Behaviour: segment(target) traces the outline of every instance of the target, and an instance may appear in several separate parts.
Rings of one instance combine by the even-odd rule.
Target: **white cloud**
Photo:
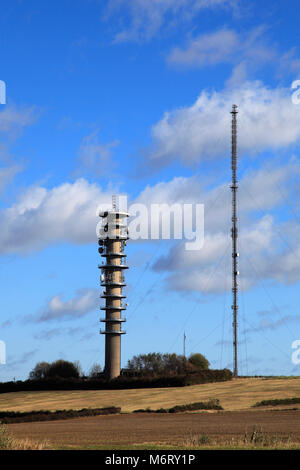
[[[269,45],[264,37],[265,27],[259,26],[246,33],[237,33],[234,29],[223,28],[216,31],[203,34],[189,40],[185,48],[174,48],[169,55],[167,59],[170,64],[180,65],[194,67],[201,67],[223,63],[239,64],[241,62],[247,62],[247,68],[254,65],[261,64],[265,65],[271,60],[278,60],[279,54],[273,46]]]
[[[239,242],[240,250],[248,255],[240,258],[243,288],[248,288],[256,284],[261,278],[283,283],[293,283],[300,280],[300,229],[294,219],[280,222],[275,218],[276,211],[282,206],[297,211],[299,204],[299,188],[296,183],[300,170],[300,166],[295,158],[281,166],[267,165],[254,172],[248,171],[239,183]],[[169,286],[173,289],[211,292],[219,292],[230,285],[231,247],[230,231],[231,219],[231,196],[229,184],[224,184],[207,188],[200,177],[180,177],[167,182],[160,182],[153,186],[147,186],[133,202],[142,203],[149,207],[154,203],[162,204],[205,203],[205,240],[203,249],[194,253],[184,250],[184,243],[173,248],[156,262],[155,269],[166,273]],[[66,183],[50,189],[38,186],[30,188],[21,196],[18,202],[6,209],[0,209],[0,220],[2,228],[0,234],[0,254],[11,253],[24,254],[41,249],[53,243],[67,242],[75,244],[96,243],[96,225],[99,220],[96,210],[101,205],[111,204],[111,192],[102,190],[99,186],[81,179],[72,183]],[[45,315],[65,315],[75,307],[72,302],[65,302],[57,295],[49,305]],[[284,198],[280,188],[285,188]],[[251,263],[259,273],[254,273]]]
[[[288,222],[279,222],[273,214],[280,208],[284,208],[287,215],[299,201],[299,189],[297,185],[300,169],[299,163],[293,159],[284,166],[266,165],[259,170],[247,172],[239,183],[239,248],[241,255],[239,260],[241,276],[240,281],[242,290],[250,288],[265,280],[286,284],[300,282],[300,230],[297,223],[292,216]],[[139,196],[138,201],[147,204],[165,202],[169,204],[188,202],[205,203],[205,237],[203,249],[199,251],[186,251],[183,243],[179,241],[171,244],[172,248],[164,256],[160,256],[153,267],[156,271],[165,272],[168,286],[172,289],[185,291],[218,292],[230,289],[231,281],[231,239],[230,235],[231,219],[231,195],[229,185],[222,185],[209,190],[195,177],[190,178],[177,178],[167,183],[160,183],[152,187],[148,186]]]
[[[231,193],[229,187],[229,182],[206,189],[212,183],[209,178],[203,178],[203,174],[200,173],[199,177],[176,177],[167,182],[159,182],[153,186],[147,185],[134,202],[145,204],[148,208],[152,204],[159,204],[166,203],[170,205],[178,203],[203,203],[205,207],[205,226],[211,230],[219,230],[231,224]],[[284,204],[292,190],[296,191],[300,172],[300,163],[293,157],[283,165],[278,166],[273,163],[269,163],[258,169],[248,169],[238,183],[239,187],[238,202],[240,215],[244,217],[252,212],[264,212]]]
[[[177,64],[189,66],[197,66],[201,67],[221,63],[231,62],[235,59],[236,51],[240,48],[240,44],[238,35],[234,30],[223,29],[215,32],[201,35],[190,41],[186,49],[174,48],[168,57],[168,62],[171,64]]]
[[[118,43],[130,41],[147,41],[157,34],[161,29],[176,25],[180,22],[187,22],[194,18],[200,11],[207,8],[224,7],[234,8],[237,4],[237,0],[109,0],[108,7],[106,13],[106,18],[110,20],[118,14],[119,19],[123,18],[122,23],[126,22],[129,23],[126,27],[122,27],[115,37],[114,42]]]
[[[134,202],[145,204],[148,208],[152,204],[159,204],[166,203],[170,205],[178,203],[196,203],[205,205],[205,230],[213,231],[228,230],[231,224],[231,194],[228,183],[214,186],[208,190],[205,183],[209,186],[210,182],[201,175],[197,177],[176,177],[167,182],[160,182],[153,186],[148,186],[142,191]],[[300,173],[300,164],[293,158],[284,165],[278,166],[271,164],[265,164],[262,168],[254,170],[249,169],[239,182],[239,193],[238,202],[240,215],[244,224],[248,223],[250,214],[257,212],[260,214],[284,204],[289,192],[296,191],[297,179]],[[287,187],[288,191],[281,189]]]
[[[206,293],[213,292],[221,292],[230,288],[231,282],[231,239],[229,231],[206,232],[203,248],[199,251],[193,252],[186,251],[183,245],[175,246],[167,255],[162,257],[156,262],[154,269],[158,271],[169,271],[168,284],[171,289],[186,291],[197,291]],[[241,286],[243,290],[247,289],[255,285],[260,279],[272,277],[271,270],[273,259],[268,255],[277,241],[274,226],[274,219],[268,215],[255,222],[249,227],[240,230],[239,237],[240,244],[244,247],[243,252],[248,256],[259,274],[255,273],[247,258],[241,258],[240,270],[242,274],[242,282]]]
[[[99,205],[111,203],[111,191],[104,191],[95,184],[89,184],[85,179],[80,179],[72,183],[66,183],[49,190],[38,186],[32,187],[22,194],[18,202],[8,208],[0,210],[0,221],[2,228],[0,235],[0,253],[26,253],[38,250],[52,243],[67,242],[78,244],[96,241],[96,226],[98,222],[97,209]]]
[[[152,127],[152,147],[149,151],[148,158],[148,164],[153,167],[161,167],[173,160],[179,159],[185,166],[193,165],[204,160],[221,158],[230,154],[231,112],[233,102],[239,106],[238,123],[238,151],[240,156],[246,153],[254,154],[269,149],[274,150],[298,143],[300,136],[299,120],[300,116],[300,107],[292,103],[290,90],[285,88],[270,89],[258,82],[249,82],[234,90],[226,89],[220,92],[212,92],[202,91],[195,103],[188,107],[183,107],[166,113],[160,121]]]
[[[5,107],[0,113],[0,133],[4,133],[7,135],[12,135],[14,136],[18,133],[25,127],[31,124],[36,120],[37,116],[37,111],[35,107],[19,108],[19,109],[15,106],[10,105]]]
[[[69,318],[82,317],[98,307],[99,307],[99,291],[96,289],[79,289],[74,297],[66,301],[63,300],[60,294],[53,296],[46,306],[35,319],[35,321],[40,322],[65,318]]]
[[[285,204],[289,194],[297,188],[300,171],[300,166],[298,160],[293,157],[283,165],[276,166],[274,163],[269,163],[258,169],[249,169],[239,183],[239,207],[241,211],[257,211],[268,210],[280,205]]]
[[[296,47],[286,51],[280,50],[273,40],[271,43],[266,25],[260,25],[249,31],[243,32],[237,31],[226,27],[215,31],[212,31],[190,38],[184,47],[176,47],[171,50],[167,57],[167,62],[171,65],[179,67],[200,68],[222,64],[232,65],[231,75],[226,82],[227,87],[233,88],[240,85],[248,80],[257,79],[259,71],[263,71],[266,67],[279,77],[290,75],[294,76],[300,69],[300,62]]]

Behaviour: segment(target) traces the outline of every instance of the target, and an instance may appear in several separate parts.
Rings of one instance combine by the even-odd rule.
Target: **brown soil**
[[[36,441],[47,440],[52,447],[70,447],[85,448],[89,446],[113,446],[141,444],[183,445],[191,435],[208,435],[213,439],[238,437],[242,438],[245,432],[251,433],[254,427],[261,428],[267,435],[286,437],[290,436],[294,442],[300,442],[300,410],[264,411],[239,411],[206,413],[150,414],[139,413],[135,414],[114,415],[80,418],[64,421],[8,424],[9,432],[16,438],[21,439],[28,438]]]

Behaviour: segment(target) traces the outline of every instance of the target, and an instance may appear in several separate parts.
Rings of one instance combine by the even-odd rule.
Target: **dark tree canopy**
[[[29,378],[34,380],[38,380],[50,378],[79,378],[80,374],[80,367],[79,363],[74,363],[60,359],[54,362],[49,364],[45,362],[38,363],[35,367],[30,373]]]
[[[189,362],[199,369],[201,370],[208,369],[210,364],[208,360],[203,355],[199,353],[194,353],[196,354],[192,354],[189,358]]]
[[[49,369],[50,364],[47,362],[41,362],[37,363],[33,370],[30,372],[29,377],[32,380],[41,380],[46,378],[48,369]]]
[[[184,374],[196,369],[184,356],[176,355],[175,353],[171,354],[151,353],[134,356],[127,364],[127,372],[140,375],[175,375]]]
[[[50,364],[50,366],[47,373],[47,377],[51,377],[72,378],[78,378],[80,374],[78,369],[74,363],[63,360],[58,360]]]

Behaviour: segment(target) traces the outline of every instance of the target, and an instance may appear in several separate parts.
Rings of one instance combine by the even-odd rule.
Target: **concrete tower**
[[[124,249],[128,239],[128,231],[125,219],[130,214],[118,210],[115,198],[113,196],[113,205],[112,210],[100,212],[99,216],[102,218],[102,225],[99,235],[99,252],[105,261],[98,266],[101,270],[101,274],[100,283],[104,288],[101,298],[105,299],[105,305],[100,309],[105,311],[105,316],[100,321],[105,323],[105,330],[99,332],[105,335],[105,367],[104,371],[106,379],[110,380],[120,375],[121,351],[121,335],[126,333],[121,328],[122,323],[126,321],[121,315],[122,311],[126,309],[126,305],[122,302],[126,297],[122,292],[123,287],[126,286],[124,272],[129,267],[122,262],[126,256]]]

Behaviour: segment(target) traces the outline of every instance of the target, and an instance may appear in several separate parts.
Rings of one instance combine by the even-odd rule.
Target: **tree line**
[[[134,357],[128,361],[125,373],[144,376],[151,375],[149,376],[158,375],[177,375],[191,373],[200,370],[204,370],[209,368],[209,362],[203,355],[199,353],[191,355],[188,359],[184,356],[175,354],[150,353],[148,354],[142,354]]]
[[[209,369],[209,361],[200,353],[193,354],[188,358],[175,354],[149,353],[135,356],[127,362],[127,367],[121,371],[123,375],[134,376],[158,376],[181,375]],[[94,379],[103,377],[103,370],[97,362],[93,365],[87,374],[83,373],[80,363],[78,361],[72,362],[60,359],[51,363],[43,361],[37,363],[29,375],[29,380],[40,380],[58,378],[77,378],[87,378]]]

